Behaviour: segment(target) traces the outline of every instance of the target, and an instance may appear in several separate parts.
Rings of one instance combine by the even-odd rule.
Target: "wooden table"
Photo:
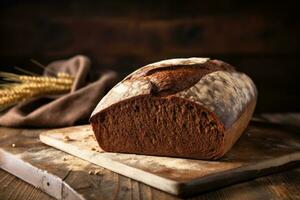
[[[246,182],[233,185],[227,187],[197,195],[188,199],[300,199],[300,167],[275,174],[259,178]],[[171,195],[150,187],[144,184],[105,169],[101,173],[105,175],[105,180],[110,180],[109,182],[105,181],[101,182],[94,182],[91,184],[101,184],[101,191],[104,195],[99,199],[181,199]],[[53,198],[34,187],[14,176],[0,169],[0,199],[18,199],[22,200],[41,199],[53,199]],[[298,127],[298,115],[295,121],[295,115],[289,117],[288,123],[294,120]],[[273,122],[282,121],[278,116],[273,115],[272,119]],[[37,130],[29,130],[33,132]]]
[[[258,199],[300,199],[300,168],[296,168],[294,169],[264,177],[258,178],[254,180],[234,185],[214,191],[208,192],[188,199],[228,199],[232,200],[237,199],[237,200]],[[148,186],[112,172],[111,173],[111,178],[116,181],[113,187],[108,187],[106,192],[110,194],[110,199],[155,199],[167,200],[176,199],[181,199],[155,189]],[[47,200],[54,199],[41,191],[16,177],[0,169],[0,199],[6,200],[30,200],[39,199]]]

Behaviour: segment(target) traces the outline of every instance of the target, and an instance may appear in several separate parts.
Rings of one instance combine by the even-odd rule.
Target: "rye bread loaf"
[[[186,59],[174,59],[166,60],[147,65],[135,71],[111,89],[99,103],[93,112],[90,119],[96,139],[103,150],[109,152],[117,152],[178,157],[183,157],[201,159],[217,159],[223,156],[234,144],[248,125],[255,107],[257,96],[257,91],[255,85],[247,75],[238,72],[230,65],[222,61],[205,58],[188,58]]]

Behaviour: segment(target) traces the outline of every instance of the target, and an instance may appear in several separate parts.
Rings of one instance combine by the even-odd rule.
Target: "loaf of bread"
[[[185,59],[174,59],[166,60],[147,65],[133,72],[109,91],[99,103],[93,112],[90,119],[96,139],[103,150],[109,152],[116,152],[191,158],[202,159],[219,159],[230,149],[240,136],[247,126],[252,116],[256,104],[257,92],[255,85],[247,75],[238,72],[230,65],[222,61],[205,58],[189,58]]]

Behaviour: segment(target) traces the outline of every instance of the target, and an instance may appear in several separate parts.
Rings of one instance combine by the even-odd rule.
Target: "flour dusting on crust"
[[[252,99],[256,97],[256,89],[254,84],[250,78],[245,74],[236,72],[216,71],[205,76],[201,78],[201,80],[193,86],[186,90],[176,93],[175,96],[190,100],[197,103],[215,113],[217,116],[223,123],[226,127],[232,124],[239,116],[243,109]]]

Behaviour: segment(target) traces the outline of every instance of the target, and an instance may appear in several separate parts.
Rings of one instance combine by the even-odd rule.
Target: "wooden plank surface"
[[[4,151],[0,151],[0,167],[24,179],[37,187],[41,190],[46,192],[59,199],[66,199],[67,195],[65,194],[74,194],[72,190],[68,187],[63,187],[62,183],[71,183],[74,189],[78,190],[82,194],[88,199],[96,199],[100,198],[105,199],[107,195],[111,195],[105,191],[112,187],[116,177],[111,172],[104,174],[108,176],[102,176],[102,168],[95,166],[87,162],[51,148],[39,142],[38,137],[40,130],[31,130],[13,129],[1,128],[0,133],[1,137],[0,144],[2,150],[4,148],[10,152]],[[89,175],[89,170],[96,170],[101,175]],[[61,190],[53,193],[53,188],[58,188]],[[80,195],[75,195],[74,199],[80,199]],[[19,156],[23,158],[22,162],[18,161]],[[43,176],[34,176],[39,173]],[[57,178],[53,177],[52,174],[55,174]]]
[[[236,13],[228,16],[200,16],[189,20],[183,19],[162,20],[164,19],[147,20],[123,18],[111,18],[95,17],[87,18],[72,16],[59,16],[54,19],[43,19],[43,25],[49,27],[47,30],[35,30],[30,27],[35,27],[36,20],[29,17],[15,18],[11,16],[7,16],[5,21],[0,21],[0,25],[8,28],[3,30],[3,37],[10,38],[17,38],[13,41],[2,41],[3,47],[0,48],[0,54],[6,56],[14,54],[17,50],[19,54],[30,55],[34,55],[32,51],[36,50],[42,44],[47,44],[42,47],[47,56],[68,55],[74,52],[79,52],[83,49],[88,49],[101,55],[113,55],[118,56],[126,54],[135,57],[139,57],[145,55],[152,57],[163,51],[165,55],[184,55],[196,53],[203,54],[264,54],[268,55],[276,53],[285,55],[294,53],[299,50],[297,36],[300,30],[297,26],[288,26],[293,31],[287,32],[279,32],[287,26],[284,22],[289,18],[279,19],[274,15],[266,15],[261,13],[245,14]],[[51,44],[46,40],[44,31],[56,31],[64,42],[59,42],[56,37],[50,38]],[[22,25],[28,27],[20,37],[15,37]],[[13,49],[21,44],[27,46],[32,45],[31,48],[23,48]],[[275,30],[273,22],[278,19]],[[241,24],[248,24],[242,30]],[[277,39],[276,43],[269,42]],[[109,45],[102,45],[109,41]],[[267,38],[263,34],[269,34]],[[26,40],[29,36],[32,40]],[[133,46],[135,48],[127,48]],[[287,42],[289,39],[291,43]]]
[[[300,160],[300,139],[299,135],[288,132],[282,132],[275,129],[266,129],[254,126],[250,126],[230,152],[225,155],[220,161],[205,161],[189,159],[149,156],[131,154],[111,153],[107,153],[100,149],[95,139],[90,125],[59,129],[56,129],[41,133],[40,138],[42,142],[88,161],[147,184],[172,194],[181,195],[188,195],[224,185],[224,181],[231,183],[235,181],[239,181],[254,177],[274,169]]]
[[[78,200],[82,196],[88,199],[110,199],[113,191],[121,190],[117,197],[121,198],[124,194],[125,198],[129,198],[131,189],[135,191],[143,191],[145,190],[140,188],[148,188],[147,190],[153,191],[155,190],[143,184],[135,184],[132,180],[116,174],[105,169],[55,149],[41,143],[38,139],[38,135],[43,130],[16,129],[3,128],[0,128],[0,145],[1,149],[0,162],[0,166],[8,171],[16,174],[15,168],[8,167],[4,165],[4,160],[7,159],[11,161],[11,166],[19,167],[24,170],[23,165],[13,165],[16,158],[19,159],[21,158],[29,169],[47,175],[42,178],[37,186],[41,191],[50,192],[52,187],[61,187],[61,191],[56,198],[65,198],[71,195],[75,195]],[[277,131],[286,131],[277,127]],[[98,175],[89,174],[89,172],[94,172]],[[31,172],[26,169],[27,174]],[[148,192],[150,198],[152,193]],[[49,179],[48,173],[52,179]],[[56,178],[52,177],[54,173]],[[25,173],[21,171],[21,175]],[[52,182],[56,180],[56,184]],[[134,197],[138,194],[134,193]],[[12,144],[15,144],[13,148]]]
[[[294,169],[264,177],[258,178],[254,180],[226,187],[221,189],[208,192],[192,197],[184,199],[195,200],[251,200],[262,199],[283,200],[281,199],[290,200],[300,199],[300,168],[296,168]],[[115,199],[134,200],[149,200],[153,199],[166,200],[177,200],[182,199],[163,192],[133,180],[111,172],[111,177],[114,182],[111,187],[105,191],[110,195],[103,197],[99,196],[98,200],[111,200]],[[11,200],[52,200],[54,199],[38,189],[10,174],[0,169],[0,199]]]
[[[39,199],[46,200],[52,200],[55,199],[40,190],[16,177],[11,174],[8,173],[3,170],[0,170],[0,199],[7,200],[41,200]]]

